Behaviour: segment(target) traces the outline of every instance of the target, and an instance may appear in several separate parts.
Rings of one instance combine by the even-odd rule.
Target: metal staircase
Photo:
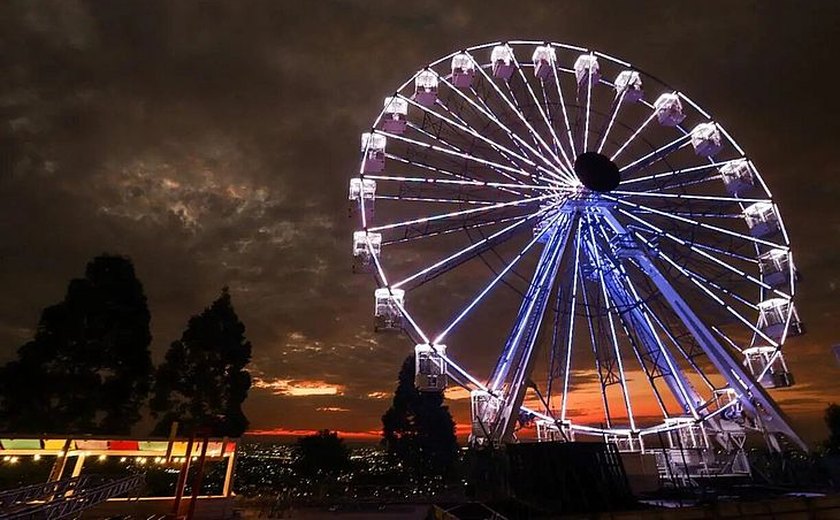
[[[72,517],[85,510],[112,498],[127,494],[137,490],[143,485],[144,475],[139,474],[112,480],[102,476],[92,475],[63,479],[58,481],[24,487],[0,493],[0,520],[25,519],[52,520]]]

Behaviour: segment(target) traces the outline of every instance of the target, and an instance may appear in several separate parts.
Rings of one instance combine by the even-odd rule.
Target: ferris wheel
[[[353,235],[353,271],[372,273],[376,280],[374,313],[377,331],[403,330],[414,340],[419,390],[440,392],[453,383],[470,391],[473,442],[478,445],[513,441],[521,425],[535,422],[538,440],[570,440],[580,436],[600,436],[629,451],[644,451],[655,437],[664,444],[698,450],[697,463],[707,464],[715,451],[739,450],[748,431],[760,431],[776,446],[776,433],[805,447],[765,389],[794,384],[782,350],[787,338],[804,332],[793,303],[797,275],[782,217],[755,164],[718,121],[684,94],[616,57],[578,46],[536,41],[511,41],[472,46],[429,63],[384,100],[383,108],[361,140],[361,161],[357,176],[350,180],[351,211],[359,224]]]

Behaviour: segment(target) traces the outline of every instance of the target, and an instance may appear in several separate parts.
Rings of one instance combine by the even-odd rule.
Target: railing
[[[47,500],[53,496],[66,494],[69,491],[80,487],[84,487],[85,483],[89,481],[89,476],[85,476],[69,478],[51,482],[36,484],[14,489],[0,492],[0,511],[7,511],[14,507],[37,500]]]
[[[53,494],[52,499],[42,500],[26,504],[18,504],[18,510],[0,513],[0,520],[38,519],[43,520],[54,520],[71,517],[84,510],[101,503],[111,498],[126,494],[141,487],[144,481],[144,475],[138,474],[114,480],[100,480],[100,485],[82,486],[77,484],[71,488],[65,488],[65,492]],[[85,482],[92,481],[94,476],[90,476]]]

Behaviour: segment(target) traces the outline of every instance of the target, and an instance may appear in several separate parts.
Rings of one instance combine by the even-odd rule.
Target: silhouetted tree
[[[327,430],[322,430],[315,434],[298,438],[297,443],[299,451],[299,458],[296,464],[297,470],[303,475],[309,476],[324,475],[333,475],[348,468],[350,464],[349,451],[340,437],[334,432]]]
[[[443,394],[435,392],[419,392],[415,386],[415,361],[413,356],[409,356],[404,362],[400,371],[392,405],[382,417],[383,429],[383,443],[390,454],[398,459],[407,468],[420,475],[445,475],[456,460],[458,448],[454,422],[447,406],[443,406]]]
[[[131,261],[123,256],[101,255],[88,263],[84,278],[71,280],[64,301],[45,309],[42,313],[34,339],[19,348],[19,358],[0,369],[0,427],[7,431],[26,433],[50,432],[128,434],[140,417],[139,411],[148,394],[152,367],[149,349],[151,338],[149,330],[150,316],[142,285],[137,278]]]
[[[829,436],[825,443],[826,450],[830,453],[835,454],[840,454],[840,405],[832,403],[825,409],[824,419],[829,431]]]
[[[213,435],[239,437],[247,429],[248,421],[242,410],[242,404],[247,396],[251,383],[250,375],[245,368],[251,358],[251,345],[245,336],[245,327],[238,317],[232,305],[228,289],[224,288],[220,297],[200,314],[192,317],[180,340],[174,341],[167,352],[164,362],[156,371],[153,397],[150,404],[153,416],[159,419],[153,433],[157,435],[167,435],[173,421],[178,421],[182,432],[191,432],[199,428],[208,430]]]

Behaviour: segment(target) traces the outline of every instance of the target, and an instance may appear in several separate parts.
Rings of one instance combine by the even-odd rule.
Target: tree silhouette
[[[835,454],[840,454],[840,405],[832,403],[826,408],[824,415],[824,421],[829,430],[829,436],[825,443],[826,450],[830,453]]]
[[[6,431],[22,433],[41,433],[46,432],[128,434],[140,417],[139,411],[148,394],[152,367],[149,349],[151,338],[149,330],[150,317],[142,285],[137,278],[131,261],[123,256],[101,255],[88,262],[84,278],[71,280],[64,301],[43,310],[34,339],[19,348],[19,358],[0,369],[0,426]]]
[[[295,466],[301,474],[306,476],[327,475],[333,475],[348,468],[350,464],[349,451],[342,439],[338,437],[337,433],[326,430],[322,430],[315,434],[298,438],[297,443],[299,451],[299,458]]]
[[[443,406],[443,394],[435,392],[419,392],[415,386],[415,362],[413,356],[409,356],[404,362],[400,371],[392,405],[382,417],[383,429],[383,442],[389,453],[395,457],[408,469],[420,475],[445,475],[456,460],[458,448],[454,422],[447,406]]]
[[[239,319],[232,305],[228,289],[224,288],[220,297],[200,314],[192,317],[180,340],[174,341],[167,352],[164,363],[159,367],[156,373],[153,397],[150,404],[153,416],[159,420],[152,433],[158,435],[167,435],[173,421],[178,421],[181,432],[192,432],[198,429],[207,429],[213,435],[239,437],[247,430],[248,422],[241,407],[251,385],[251,378],[245,368],[251,358],[251,345],[245,336],[245,327]]]

